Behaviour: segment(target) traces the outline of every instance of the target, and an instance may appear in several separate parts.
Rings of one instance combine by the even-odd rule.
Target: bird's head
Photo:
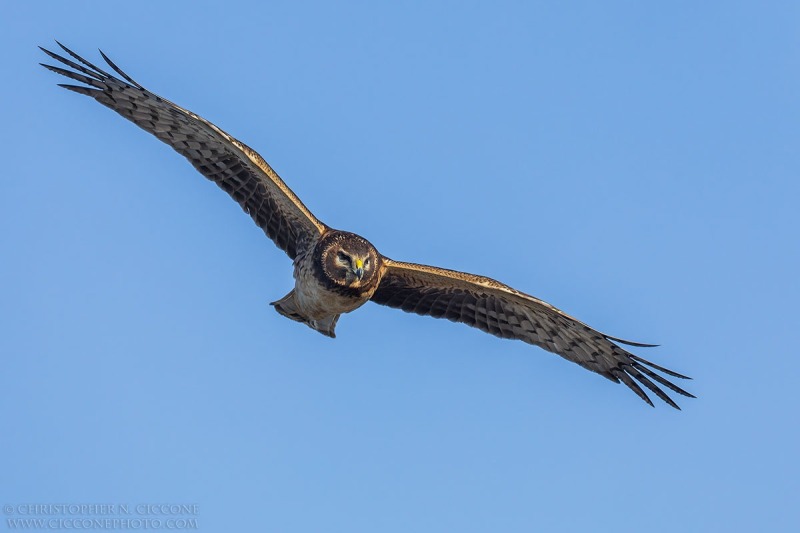
[[[341,232],[336,238],[330,240],[325,247],[321,255],[323,270],[332,281],[339,285],[352,288],[358,288],[372,285],[378,273],[380,256],[375,248],[366,240],[354,234]]]

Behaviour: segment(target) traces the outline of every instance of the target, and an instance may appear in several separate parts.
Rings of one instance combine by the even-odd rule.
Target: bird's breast
[[[295,299],[304,314],[314,320],[321,320],[330,316],[349,312],[355,310],[369,300],[375,290],[364,292],[349,290],[343,287],[339,290],[329,282],[320,277],[319,269],[314,268],[312,254],[308,254],[295,262],[294,276],[295,280]]]

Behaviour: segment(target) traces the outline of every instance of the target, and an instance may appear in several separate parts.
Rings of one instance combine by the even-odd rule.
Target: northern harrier
[[[679,408],[659,385],[685,396],[694,397],[654,371],[678,378],[688,378],[630,353],[618,344],[641,347],[652,346],[628,341],[603,334],[545,302],[489,278],[430,266],[394,261],[379,253],[371,243],[356,234],[330,228],[315,217],[259,154],[203,118],[143,88],[100,52],[106,62],[122,79],[116,77],[88,62],[59,43],[60,47],[75,61],[41,48],[47,55],[74,70],[43,64],[48,69],[84,85],[60,84],[64,88],[95,99],[166,143],[186,158],[202,174],[230,195],[278,247],[293,260],[295,288],[285,296],[272,304],[279,313],[333,338],[339,315],[355,310],[368,301],[410,312],[463,323],[502,338],[518,339],[548,350],[618,383],[623,382],[648,404],[653,405],[637,381],[674,408]]]

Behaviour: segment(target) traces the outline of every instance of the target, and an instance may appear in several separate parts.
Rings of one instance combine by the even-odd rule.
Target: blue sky
[[[4,3],[0,35],[6,78],[0,89],[5,127],[0,180],[0,339],[3,436],[0,440],[0,503],[195,503],[202,531],[391,532],[426,531],[793,531],[800,527],[797,375],[799,230],[800,8],[796,2],[677,2],[666,5],[636,2],[461,2],[331,3],[299,2],[118,4]],[[698,399],[678,398],[684,411],[649,407],[624,388],[530,345],[495,338],[466,327],[369,305],[340,320],[335,341],[281,317],[268,304],[292,288],[290,263],[233,202],[166,146],[95,102],[57,88],[58,77],[37,66],[54,38],[99,62],[98,46],[147,88],[207,118],[260,152],[323,222],[363,234],[387,256],[485,274],[537,296],[613,335],[662,345],[635,353],[696,378],[686,386]]]

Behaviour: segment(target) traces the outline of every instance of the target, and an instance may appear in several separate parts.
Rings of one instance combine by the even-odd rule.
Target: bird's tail
[[[309,318],[302,313],[297,304],[295,297],[295,291],[293,290],[279,300],[270,304],[282,315],[292,320],[304,323],[313,329],[331,338],[335,338],[335,327],[340,315],[336,314],[320,320],[314,320]]]

